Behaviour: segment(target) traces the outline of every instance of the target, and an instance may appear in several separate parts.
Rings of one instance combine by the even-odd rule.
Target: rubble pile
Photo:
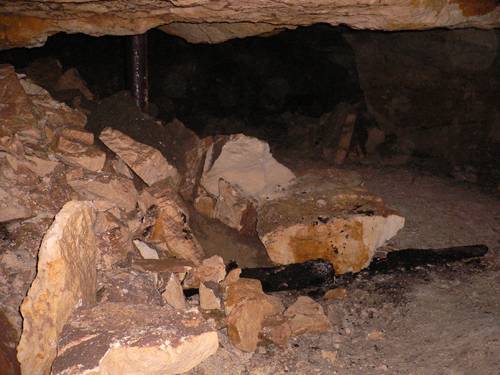
[[[241,351],[254,352],[259,344],[270,343],[285,347],[291,337],[309,333],[321,333],[330,329],[330,323],[320,304],[307,297],[299,297],[291,306],[285,306],[278,296],[264,293],[260,280],[241,277],[239,267],[226,272],[226,260],[217,255],[207,256],[190,225],[190,217],[194,210],[235,230],[241,235],[260,239],[272,261],[279,264],[297,263],[321,258],[331,262],[336,273],[356,272],[368,266],[377,248],[398,232],[405,220],[385,207],[381,200],[367,192],[356,175],[335,171],[298,177],[274,158],[265,142],[240,134],[199,139],[190,134],[186,147],[171,145],[182,154],[176,160],[114,128],[112,123],[96,136],[85,129],[86,114],[53,99],[48,92],[14,71],[12,66],[2,65],[0,69],[0,215],[2,249],[0,253],[0,310],[16,333],[8,344],[11,348],[17,344],[17,355],[23,375],[72,374],[181,373],[189,370],[218,350],[218,334],[227,334],[231,343]],[[57,86],[68,90],[74,87],[88,98],[92,98],[77,73],[68,72],[58,79]],[[177,119],[173,125],[178,133],[188,132]],[[187,288],[196,291],[195,297],[185,298]],[[95,145],[98,138],[107,148]]]

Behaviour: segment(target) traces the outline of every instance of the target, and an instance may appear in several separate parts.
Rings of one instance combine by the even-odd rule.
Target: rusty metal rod
[[[130,90],[137,106],[144,112],[148,112],[149,98],[148,65],[147,34],[145,33],[131,36],[130,45],[131,56],[130,61],[131,68],[130,69]]]

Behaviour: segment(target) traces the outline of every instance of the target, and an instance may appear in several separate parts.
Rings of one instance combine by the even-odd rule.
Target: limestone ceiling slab
[[[233,38],[269,33],[277,29],[290,28],[318,23],[327,23],[333,25],[345,25],[359,29],[390,30],[416,30],[440,27],[453,28],[469,27],[488,28],[500,27],[500,2],[496,0],[266,0],[57,0],[2,0],[0,4],[0,49],[42,45],[49,36],[58,32],[81,33],[92,35],[127,35],[141,33],[157,26],[167,32],[181,36],[189,41],[214,43]]]

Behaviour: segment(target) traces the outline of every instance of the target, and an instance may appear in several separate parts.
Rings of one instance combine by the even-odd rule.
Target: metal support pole
[[[145,113],[148,109],[149,99],[148,66],[147,36],[145,32],[144,34],[140,34],[131,36],[131,67],[130,71],[131,73],[130,82],[131,86],[130,90],[137,106]]]

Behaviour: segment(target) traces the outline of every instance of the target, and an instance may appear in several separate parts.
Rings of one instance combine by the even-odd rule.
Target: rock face
[[[44,375],[49,374],[52,362],[56,355],[56,345],[63,328],[72,313],[78,306],[95,304],[96,282],[96,256],[97,252],[93,227],[95,216],[92,206],[87,202],[71,202],[66,204],[56,217],[54,222],[46,234],[41,245],[38,255],[37,275],[21,307],[21,311],[23,318],[23,330],[20,342],[18,346],[18,357],[23,374]]]
[[[59,353],[52,369],[52,375],[81,375],[91,373],[97,375],[116,375],[149,374],[153,375],[177,374],[186,372],[216,352],[218,345],[217,333],[205,322],[199,313],[191,311],[181,313],[168,306],[134,305],[119,303],[104,303],[90,309],[81,309],[76,312],[65,328],[58,345]]]
[[[404,2],[397,0],[387,0],[380,2],[368,0],[333,3],[327,1],[319,3],[311,1],[303,2],[297,0],[285,2],[270,0],[263,6],[262,1],[252,0],[243,5],[237,0],[207,2],[199,0],[169,2],[147,2],[135,0],[124,3],[108,0],[96,0],[88,2],[64,2],[52,0],[35,3],[26,0],[4,3],[0,9],[0,23],[4,26],[0,35],[0,48],[41,45],[47,37],[58,32],[76,33],[81,32],[93,35],[128,35],[141,33],[155,27],[165,25],[164,30],[196,42],[219,42],[232,38],[268,33],[274,30],[321,23],[336,25],[342,24],[359,29],[401,30],[440,27],[470,27],[491,28],[500,26],[500,8],[495,0],[453,0],[449,1],[427,0]]]
[[[149,146],[136,141],[117,130],[106,128],[100,134],[99,139],[109,148],[114,152],[145,182],[150,186],[157,182],[170,177],[175,181],[179,179],[177,169],[168,163],[164,156],[157,150]]]
[[[339,172],[337,178],[325,179],[320,176],[304,176],[288,189],[285,196],[263,204],[259,211],[257,231],[272,261],[281,264],[299,263],[307,260],[324,259],[331,262],[336,273],[356,272],[368,266],[376,250],[399,231],[404,226],[404,219],[385,208],[380,198],[375,197],[359,186],[356,176]]]

